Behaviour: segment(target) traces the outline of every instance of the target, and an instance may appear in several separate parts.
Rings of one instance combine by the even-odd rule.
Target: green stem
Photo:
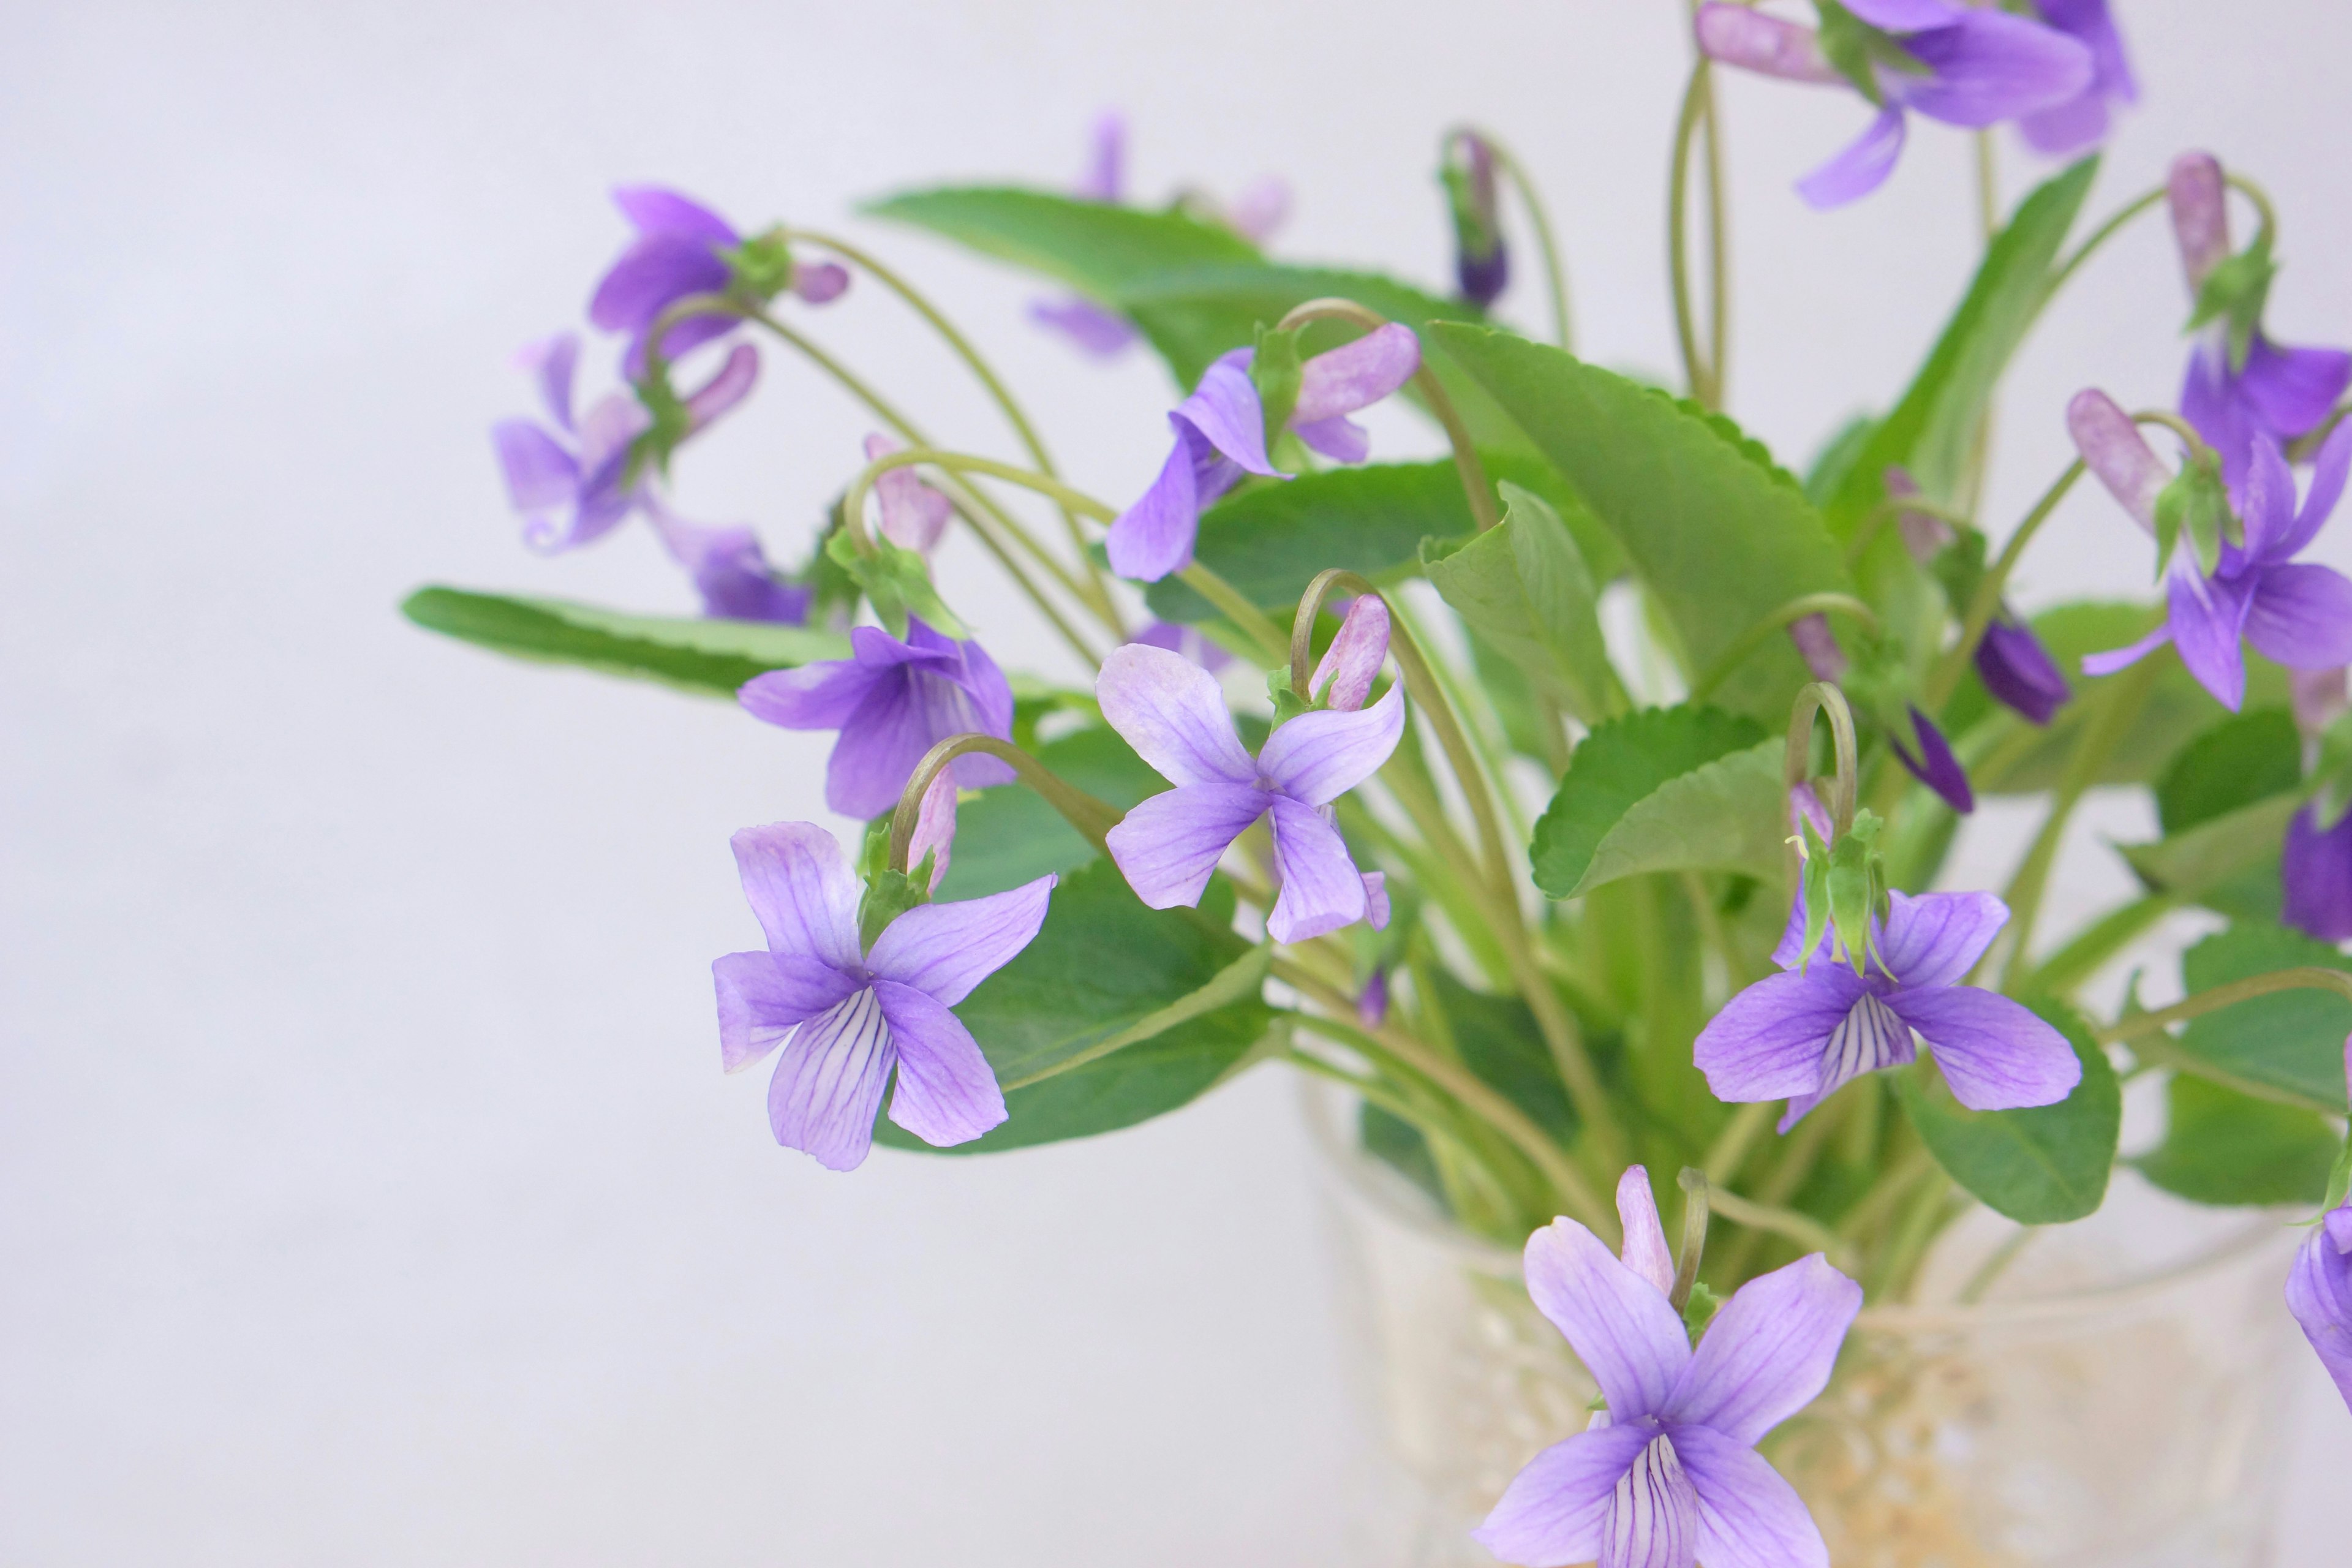
[[[2039,1226],[2021,1226],[1990,1255],[1970,1276],[1958,1294],[1958,1300],[1960,1305],[1971,1305],[1980,1300],[2000,1275],[2039,1232]]]
[[[2323,989],[2352,1001],[2352,973],[2317,966],[2299,966],[2268,973],[2214,987],[2163,1009],[2136,1015],[2097,1032],[2102,1043],[2125,1043],[2167,1029],[2171,1026],[2255,997],[2291,989]]]
[[[1179,570],[1178,577],[1212,604],[1235,628],[1256,643],[1268,661],[1279,662],[1285,655],[1286,644],[1279,627],[1228,581],[1196,561]]]
[[[1959,683],[1990,623],[1998,612],[2007,581],[2030,542],[2084,471],[2087,466],[2078,458],[2043,494],[2012,533],[1994,564],[1984,574],[1968,607],[1958,641],[1942,656],[1923,687],[1922,706],[1927,712],[1939,712]]]
[[[1739,664],[1779,632],[1808,616],[1835,612],[1858,622],[1874,637],[1882,631],[1878,616],[1868,605],[1851,595],[1833,591],[1804,595],[1783,604],[1742,633],[1690,688],[1689,701],[1701,701],[1738,668]]]
[[[1712,405],[1720,408],[1727,394],[1728,251],[1727,207],[1719,119],[1719,101],[1714,93],[1711,68],[1706,74],[1704,110],[1704,145],[1706,171],[1706,196],[1708,217],[1709,323],[1709,368]]]
[[[2137,197],[2119,210],[2098,227],[2069,256],[2054,268],[2047,292],[2053,296],[2068,281],[2075,271],[2109,239],[2139,216],[2166,198],[2168,188],[2159,185]]]
[[[997,537],[992,523],[984,523],[978,510],[965,513],[965,522],[981,543],[997,561],[1086,665],[1099,668],[1103,656],[1087,642],[1021,564],[1005,542]]]
[[[1981,237],[1988,247],[2000,228],[1996,151],[1990,130],[1979,130],[1974,136],[1977,195]]]
[[[1931,1167],[1904,1215],[1890,1247],[1883,1257],[1866,1294],[1874,1299],[1906,1296],[1927,1247],[1947,1221],[1946,1204],[1952,1192],[1951,1179],[1939,1169]]]
[[[967,732],[939,742],[920,759],[902,792],[891,819],[888,865],[894,871],[908,871],[908,852],[924,796],[938,775],[958,758],[976,752],[1003,761],[1099,852],[1107,853],[1106,835],[1125,815],[1118,809],[1069,784],[1021,748],[992,736]]]
[[[1723,1217],[1754,1230],[1778,1235],[1804,1247],[1828,1255],[1830,1262],[1850,1275],[1856,1269],[1853,1251],[1835,1233],[1817,1220],[1793,1210],[1756,1203],[1719,1188],[1710,1192],[1712,1210]]]
[[[1670,276],[1677,340],[1691,399],[1704,407],[1713,409],[1717,405],[1713,378],[1701,354],[1691,292],[1688,260],[1689,168],[1693,140],[1709,92],[1709,62],[1703,55],[1695,61],[1678,115],[1670,163],[1668,232]]]
[[[1831,724],[1833,769],[1830,799],[1823,803],[1832,817],[1832,839],[1851,831],[1856,813],[1859,784],[1855,732],[1851,710],[1841,689],[1832,683],[1816,681],[1801,689],[1793,702],[1784,753],[1784,800],[1809,778],[1814,726],[1817,716],[1826,717]],[[1801,839],[1792,834],[1784,863],[1791,902],[1802,895]]]
[[[1546,210],[1533,183],[1517,159],[1494,137],[1481,131],[1477,133],[1516,189],[1536,237],[1544,262],[1549,300],[1557,345],[1564,351],[1574,352],[1566,275]]]

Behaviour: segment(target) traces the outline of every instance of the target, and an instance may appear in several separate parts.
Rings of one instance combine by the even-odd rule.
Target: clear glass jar
[[[2036,1234],[1976,1303],[1958,1303],[1963,1286],[2017,1228],[1982,1211],[1956,1226],[1932,1256],[1915,1304],[1865,1310],[1824,1395],[1768,1439],[1764,1450],[1807,1498],[1838,1568],[2252,1568],[2268,1563],[2294,1331],[2281,1295],[2296,1235],[2276,1214],[2209,1210],[2173,1201],[2119,1171],[2106,1205],[2091,1219]],[[1375,1492],[1380,1528],[1414,1568],[1492,1563],[1468,1534],[1527,1458],[1586,1425],[1596,1386],[1523,1292],[1517,1255],[1447,1226],[1421,1192],[1355,1147],[1352,1099],[1330,1085],[1309,1082],[1307,1117],[1327,1156],[1328,1194],[1349,1272],[1350,1333],[1385,1430],[1389,1473]]]

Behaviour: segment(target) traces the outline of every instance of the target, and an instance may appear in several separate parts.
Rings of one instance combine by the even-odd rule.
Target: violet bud
[[[1842,679],[1849,666],[1824,614],[1816,613],[1802,617],[1790,625],[1788,632],[1813,679],[1818,681],[1835,682]]]
[[[1505,291],[1509,277],[1508,254],[1501,226],[1497,184],[1492,147],[1475,132],[1464,132],[1452,141],[1448,156],[1440,173],[1447,192],[1456,246],[1456,274],[1459,292],[1465,300],[1483,309],[1490,305]]]
[[[1308,698],[1330,709],[1349,711],[1362,709],[1386,655],[1391,635],[1391,616],[1386,604],[1378,594],[1359,595],[1349,607],[1339,632],[1310,676]]]
[[[1966,773],[1938,728],[1914,705],[1907,710],[1919,750],[1916,757],[1903,745],[1900,739],[1890,733],[1890,743],[1905,767],[1937,794],[1956,812],[1966,816],[1974,808],[1973,792]]]
[[[2001,614],[1989,623],[1975,652],[1975,666],[1985,686],[1991,696],[2036,725],[2047,725],[2055,710],[2071,697],[2071,689],[2052,656],[2029,626]]]

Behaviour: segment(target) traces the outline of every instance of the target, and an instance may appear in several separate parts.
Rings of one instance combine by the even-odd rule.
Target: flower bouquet
[[[1454,1237],[1525,1253],[1517,1280],[1596,1394],[1484,1508],[1476,1540],[1505,1562],[1676,1568],[1827,1563],[1793,1429],[1871,1374],[1848,1338],[1858,1313],[1995,1295],[2029,1241],[2099,1211],[2117,1162],[2125,1083],[2147,1077],[2164,1131],[2124,1163],[2188,1204],[2317,1213],[2277,1296],[2352,1400],[2352,1163],[2343,1131],[2352,938],[2352,582],[2297,557],[2331,517],[2352,464],[2346,353],[2275,345],[2262,331],[2280,222],[2258,184],[2195,152],[2157,190],[2095,203],[2098,140],[2136,88],[2102,0],[1819,0],[1813,23],[1713,0],[1696,7],[1665,205],[1682,384],[1667,390],[1578,358],[1561,255],[1525,169],[1484,129],[1448,133],[1438,173],[1459,263],[1450,292],[1269,256],[1284,192],[1128,201],[1119,121],[1106,120],[1077,188],[936,188],[866,209],[1039,276],[1031,322],[1086,359],[1155,353],[1176,387],[1165,464],[1108,499],[1076,490],[976,342],[892,265],[843,237],[787,223],[751,232],[666,188],[614,193],[634,236],[593,288],[589,323],[618,340],[618,388],[579,406],[580,337],[567,331],[525,352],[546,416],[499,424],[493,441],[529,546],[577,550],[641,516],[695,584],[702,619],[430,586],[404,606],[418,624],[502,652],[665,681],[781,728],[835,732],[824,798],[860,835],[795,822],[744,827],[732,846],[762,943],[714,963],[721,1065],[768,1062],[774,1139],[842,1172],[887,1146],[975,1154],[1108,1132],[1175,1110],[1259,1063],[1283,1062],[1342,1096],[1354,1154]],[[1914,115],[1974,132],[1984,177],[1982,261],[1915,377],[1792,472],[1724,415],[1726,253],[1715,76],[1727,68],[1859,97],[1865,130],[1797,188],[1816,207],[1863,199],[1895,165]],[[2021,520],[1984,516],[1988,417],[2005,363],[2105,247],[2166,214],[2187,276],[2188,364],[2177,407],[2130,410],[2090,386],[2065,416],[2078,456]],[[862,405],[876,425],[817,534],[783,566],[750,529],[690,522],[668,500],[671,472],[753,393],[766,353]],[[887,290],[928,324],[1002,411],[1016,443],[993,456],[930,434],[819,336],[823,307],[850,287]],[[2071,931],[2044,929],[2057,849],[2088,790],[2152,791],[2161,834],[2121,847],[2141,890]],[[2010,579],[2062,498],[2086,478],[2109,495],[2117,598],[2019,612]],[[1092,682],[1006,675],[983,646],[1007,607],[931,566],[946,531],[967,529]],[[1937,886],[1960,819],[1996,795],[2042,808],[2000,889]],[[2168,915],[2199,909],[2210,931],[2180,956],[2178,1005],[2092,1004],[2094,984]],[[1446,456],[1377,461],[1355,413],[1391,399],[1429,419]],[[2008,213],[1994,210],[1991,129],[2010,121],[2055,170]],[[1494,319],[1531,240],[1549,341]],[[1950,1239],[1986,1215],[2006,1225],[1954,1290],[1931,1284]],[[2178,330],[2179,301],[2151,300],[2148,331]],[[1867,1561],[2045,1561],[1879,1553]]]

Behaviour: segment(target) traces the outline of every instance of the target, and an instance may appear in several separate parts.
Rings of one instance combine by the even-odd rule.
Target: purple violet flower
[[[602,330],[632,334],[624,366],[633,378],[643,372],[646,333],[666,308],[691,295],[726,293],[737,279],[730,254],[744,247],[744,237],[714,211],[677,192],[657,185],[616,186],[612,197],[638,234],[599,281],[589,306],[590,321]],[[672,326],[660,350],[665,359],[675,360],[698,345],[725,336],[740,323],[733,315],[690,316]],[[826,303],[846,289],[849,275],[836,263],[794,264],[788,281],[789,289],[811,304]]]
[[[2082,1075],[2079,1062],[2063,1035],[2023,1005],[2003,995],[1960,984],[2010,917],[2004,903],[1989,893],[1930,893],[1916,897],[1895,891],[1884,924],[1874,918],[1865,971],[1860,975],[1836,953],[1833,931],[1811,955],[1803,954],[1804,910],[1800,902],[1772,957],[1784,972],[1754,984],[1734,996],[1697,1037],[1694,1058],[1717,1097],[1728,1102],[1789,1100],[1779,1128],[1784,1132],[1838,1089],[1863,1073],[1906,1065],[1915,1059],[1914,1031],[1929,1045],[1956,1098],[1971,1110],[2002,1110],[2057,1103],[2070,1094]]]
[[[1214,675],[1233,664],[1233,655],[1192,626],[1154,619],[1129,639],[1135,645],[1160,648],[1181,655]]]
[[[1244,473],[1287,479],[1267,458],[1265,413],[1249,373],[1255,349],[1232,350],[1207,367],[1193,393],[1168,416],[1176,438],[1170,456],[1150,490],[1112,523],[1106,542],[1109,563],[1122,576],[1150,583],[1191,564],[1200,510],[1231,489]],[[1286,426],[1313,450],[1343,463],[1360,463],[1369,455],[1369,435],[1346,416],[1381,400],[1411,379],[1420,364],[1419,342],[1410,328],[1392,322],[1305,362],[1297,400]]]
[[[2021,120],[2073,103],[2092,89],[2098,74],[2092,48],[2052,26],[1992,7],[1973,8],[1946,0],[1845,0],[1843,10],[1875,32],[1868,43],[1888,53],[1866,64],[1879,113],[1857,141],[1797,184],[1800,195],[1816,209],[1838,206],[1873,192],[1890,174],[1905,143],[1906,110],[1957,126],[1979,130],[2006,120]],[[1697,46],[1712,59],[1764,74],[1817,85],[1856,86],[1832,63],[1815,30],[1764,15],[1746,5],[1710,0],[1696,15]]]
[[[1137,340],[1140,333],[1124,318],[1082,297],[1070,296],[1060,299],[1034,300],[1027,309],[1033,321],[1063,333],[1087,353],[1100,359],[1113,358]],[[1116,205],[1122,200],[1126,127],[1123,117],[1107,112],[1095,121],[1087,169],[1072,191],[1078,199]]]
[[[2299,1249],[2285,1286],[2286,1303],[2347,1405],[2352,1409],[2352,1202],[2346,1202],[2325,1215]],[[2347,1080],[2352,1080],[2352,1040],[2347,1040]]]
[[[939,542],[954,512],[947,498],[926,484],[911,467],[888,469],[876,479],[873,487],[880,515],[880,533],[893,543],[928,557]],[[898,443],[877,432],[865,437],[864,449],[869,464],[901,449]]]
[[[1523,1265],[1528,1293],[1600,1384],[1608,1407],[1587,1430],[1545,1450],[1517,1474],[1475,1537],[1500,1560],[1534,1565],[1592,1562],[1617,1568],[1829,1568],[1827,1548],[1798,1493],[1753,1448],[1766,1434],[1821,1394],[1864,1291],[1816,1253],[1743,1284],[1715,1315],[1696,1349],[1669,1296],[1675,1269],[1643,1166],[1632,1166],[1621,1180],[1616,1197],[1625,1237],[1621,1258],[1580,1223],[1562,1216],[1528,1238]]]
[[[2336,944],[2352,939],[2352,811],[2322,828],[2315,803],[2305,805],[2292,819],[2284,834],[2280,868],[2283,892],[2282,922],[2318,940]]]
[[[2034,8],[2047,26],[2080,42],[2091,54],[2094,68],[2091,81],[2077,97],[2019,118],[2019,129],[2028,142],[2039,152],[2053,156],[2066,156],[2084,150],[2103,141],[2110,126],[2111,105],[2137,103],[2138,88],[2106,0],[2034,0]]]
[[[810,823],[787,823],[744,829],[731,839],[745,892],[768,940],[767,951],[727,954],[713,963],[723,1066],[736,1072],[783,1047],[769,1092],[770,1122],[779,1144],[804,1151],[833,1170],[853,1170],[866,1157],[884,1090],[897,1069],[889,1119],[932,1145],[949,1146],[974,1140],[1006,1119],[1005,1102],[989,1062],[951,1008],[1033,941],[1045,917],[1054,875],[995,895],[961,902],[919,905],[898,916],[862,951],[858,930],[859,889],[832,834]]]
[[[2192,675],[2223,705],[2235,712],[2242,702],[2245,676],[2240,636],[2276,664],[2312,670],[2352,662],[2352,583],[2330,568],[2290,559],[2311,542],[2337,503],[2352,464],[2352,421],[2338,426],[2318,453],[2311,483],[2298,511],[2294,477],[2277,446],[2267,434],[2255,433],[2242,504],[2244,543],[2221,542],[2218,572],[2207,578],[2185,541],[2175,551],[2164,574],[2168,613],[2165,624],[2132,646],[2084,658],[2082,668],[2093,677],[2112,673],[2171,641]],[[2068,407],[2069,428],[2086,464],[2145,531],[2154,536],[2156,498],[2168,480],[2162,467],[2128,416],[2101,392],[2079,393]]]
[[[2010,616],[2004,609],[1988,624],[1974,655],[1975,667],[1990,695],[2036,725],[2048,725],[2056,710],[2071,698],[2071,688],[2052,656],[2028,624]]]
[[[1916,758],[1895,733],[1889,732],[1889,743],[1906,769],[1941,797],[1956,813],[1966,815],[1974,811],[1973,791],[1966,773],[1939,729],[1915,705],[1907,709],[1919,751]]]
[[[1391,619],[1386,602],[1377,593],[1356,596],[1347,609],[1338,633],[1311,673],[1307,699],[1335,710],[1352,711],[1363,708],[1386,656],[1391,634]]]
[[[1010,740],[1013,698],[1003,674],[976,641],[956,642],[912,617],[903,643],[878,627],[860,626],[851,630],[852,658],[761,674],[741,687],[738,700],[753,717],[786,729],[839,731],[827,769],[826,805],[845,816],[869,819],[892,807],[924,754],[940,741],[971,731]],[[950,768],[959,786],[976,789],[1013,781],[1013,769],[995,758],[974,754],[959,758]]]
[[[2254,438],[2262,435],[2283,446],[2317,428],[2352,382],[2352,353],[2335,349],[2279,347],[2255,327],[2241,364],[2232,364],[2229,321],[2224,316],[2201,329],[2193,346],[2179,401],[2181,414],[2221,457],[2224,479],[2236,498],[2249,473]],[[2176,159],[2169,174],[2168,198],[2175,236],[2192,299],[2200,293],[2209,276],[2231,256],[2224,172],[2210,153],[2189,153]]]
[[[1106,721],[1176,788],[1141,801],[1107,837],[1109,853],[1139,899],[1154,910],[1197,904],[1222,856],[1240,835],[1271,812],[1274,855],[1282,887],[1265,925],[1276,942],[1300,942],[1386,910],[1385,889],[1358,869],[1332,818],[1331,803],[1382,766],[1402,735],[1404,714],[1401,685],[1366,710],[1309,711],[1277,726],[1255,760],[1244,749],[1216,680],[1196,664],[1161,649],[1129,643],[1110,652],[1096,687]]]

